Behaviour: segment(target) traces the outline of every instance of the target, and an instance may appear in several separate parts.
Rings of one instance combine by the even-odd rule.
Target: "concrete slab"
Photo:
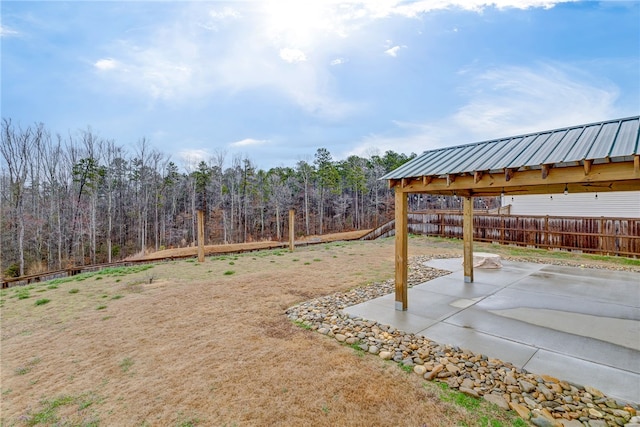
[[[547,294],[556,295],[564,295],[574,297],[580,297],[596,301],[608,301],[618,304],[640,307],[640,275],[627,272],[612,271],[608,272],[591,269],[573,268],[575,274],[570,274],[569,267],[559,266],[548,266],[532,274],[514,287],[521,289],[534,290]],[[606,282],[606,291],[602,286]]]
[[[539,350],[526,365],[526,369],[531,372],[540,372],[578,384],[594,386],[609,395],[626,401],[637,402],[640,392],[640,377],[638,373],[625,371],[586,361],[544,350]],[[610,385],[616,385],[615,389],[609,393]],[[603,385],[604,389],[597,386]]]
[[[381,324],[390,325],[405,332],[411,333],[415,333],[433,324],[438,322],[438,320],[421,316],[417,316],[405,311],[397,311],[394,307],[394,301],[388,300],[386,302],[380,303],[363,303],[348,308],[342,311],[352,316],[355,316],[376,321]]]
[[[640,351],[618,345],[588,336],[583,336],[567,332],[562,330],[529,323],[520,319],[515,319],[505,316],[498,312],[489,312],[475,306],[460,312],[446,320],[446,322],[460,327],[474,330],[511,341],[569,356],[633,372],[640,373]],[[613,335],[617,332],[609,330],[609,334]],[[596,328],[596,322],[591,324]]]
[[[538,349],[534,347],[511,341],[510,341],[474,330],[452,325],[445,322],[438,322],[426,329],[419,331],[418,334],[427,337],[433,341],[443,344],[446,344],[470,350],[478,354],[482,354],[505,361],[512,363],[517,366],[522,367],[532,358]]]
[[[611,396],[640,403],[640,274],[635,273],[505,261],[501,270],[474,270],[475,283],[464,284],[461,258],[431,260],[426,265],[448,270],[452,273],[409,289],[409,309],[405,312],[395,311],[393,294],[345,309],[347,313],[386,324],[407,332],[417,333],[438,342],[454,345],[497,358],[536,373],[547,374],[576,383],[596,387]]]

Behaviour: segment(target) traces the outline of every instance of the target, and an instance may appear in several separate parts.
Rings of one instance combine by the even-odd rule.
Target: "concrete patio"
[[[344,309],[346,313],[392,326],[403,331],[422,335],[434,341],[464,348],[512,363],[531,372],[550,375],[578,384],[592,386],[615,398],[640,404],[640,273],[504,261],[502,270],[475,269],[475,282],[463,283],[462,258],[431,260],[427,266],[453,271],[449,275],[415,286],[408,290],[408,311],[394,310],[394,293]]]

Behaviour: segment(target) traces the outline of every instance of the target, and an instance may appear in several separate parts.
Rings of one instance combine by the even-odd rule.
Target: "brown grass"
[[[52,425],[57,421],[71,425],[141,426],[146,425],[372,426],[381,425],[416,426],[480,425],[477,413],[438,399],[438,388],[373,355],[358,356],[354,350],[325,336],[300,328],[286,319],[284,311],[296,303],[393,276],[393,241],[334,243],[301,248],[292,253],[282,250],[209,258],[202,265],[190,259],[159,264],[146,271],[119,277],[105,275],[59,284],[57,289],[50,289],[46,283],[31,287],[29,299],[17,299],[15,289],[2,290],[1,411],[2,425],[29,425],[35,414],[46,420],[40,425]],[[449,254],[460,255],[460,244],[417,238],[410,241],[410,255]],[[52,301],[37,307],[34,302],[41,297]],[[509,419],[503,414],[497,414],[498,419]]]

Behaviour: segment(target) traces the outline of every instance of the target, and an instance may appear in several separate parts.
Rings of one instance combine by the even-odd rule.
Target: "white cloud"
[[[412,2],[407,2],[395,0],[381,0],[365,6],[373,17],[385,17],[391,15],[399,15],[409,17],[415,17],[421,14],[437,10],[442,10],[455,8],[477,12],[481,12],[485,9],[493,7],[500,9],[506,9],[510,8],[519,9],[542,8],[548,9],[553,7],[557,4],[576,1],[577,0],[466,0],[420,0]]]
[[[219,92],[231,93],[265,88],[281,95],[312,115],[331,119],[344,118],[362,106],[341,99],[330,68],[345,62],[335,54],[353,46],[359,46],[358,31],[370,25],[372,21],[392,14],[410,16],[450,7],[478,9],[492,5],[496,7],[547,7],[556,3],[542,0],[509,0],[479,1],[445,0],[407,3],[395,0],[363,1],[314,1],[267,0],[257,3],[234,2],[233,7],[211,8],[210,2],[195,2],[144,34],[143,38],[131,38],[114,42],[107,57],[99,59],[93,64],[96,69],[111,71],[101,76],[113,85],[108,86],[124,92],[141,92],[154,101],[183,102],[205,99]],[[385,47],[387,55],[396,56],[407,46],[390,44]],[[223,24],[226,32],[216,32]],[[273,59],[276,51],[281,61]],[[104,80],[99,83],[104,88]]]
[[[304,38],[296,39],[286,32],[274,38],[273,25],[264,17],[265,11],[254,5],[244,9],[238,3],[239,13],[215,12],[216,16],[226,16],[235,23],[225,28],[225,35],[219,36],[201,21],[201,15],[211,12],[207,4],[195,2],[172,22],[159,23],[155,30],[149,31],[144,38],[133,38],[115,41],[110,48],[109,57],[118,58],[117,67],[102,75],[102,79],[109,79],[110,87],[125,93],[142,93],[154,101],[185,103],[206,99],[219,92],[228,93],[268,89],[302,108],[307,113],[320,117],[334,119],[349,114],[357,107],[336,97],[327,52],[309,59],[303,42]],[[326,39],[315,37],[308,49],[325,50]],[[109,62],[95,62],[94,66],[109,67]],[[280,56],[281,60],[274,60],[274,49]],[[307,7],[299,6],[300,10],[308,14]],[[215,26],[219,26],[211,18],[207,18]],[[102,80],[99,87],[105,87]]]
[[[290,63],[303,62],[307,60],[306,55],[301,50],[297,49],[288,48],[280,49],[279,55],[281,59],[282,59],[286,62]]]
[[[387,55],[394,57],[396,57],[399,50],[400,50],[400,46],[394,46],[384,51]]]
[[[0,37],[9,37],[16,36],[20,35],[20,33],[5,26],[1,25],[0,26]]]
[[[230,147],[240,147],[255,146],[262,145],[266,144],[270,142],[269,140],[261,140],[250,138],[246,138],[229,144]]]
[[[93,64],[95,68],[99,69],[100,70],[110,70],[115,69],[118,65],[117,61],[111,58],[104,58],[106,59],[101,59],[97,61]]]
[[[198,164],[202,161],[206,161],[211,157],[209,152],[204,149],[186,149],[178,152],[178,157],[185,168],[187,172],[191,172],[196,169]]]
[[[439,120],[422,123],[410,123],[395,121],[396,129],[393,135],[368,135],[346,155],[367,153],[376,148],[383,152],[387,150],[408,153],[413,152],[420,153],[425,150],[486,140],[610,119],[620,116],[614,106],[619,93],[618,88],[606,81],[596,81],[589,75],[576,69],[557,64],[545,64],[534,68],[511,66],[486,70],[471,78],[469,83],[460,88],[460,93],[467,98],[467,102],[451,114]],[[465,78],[473,72],[465,70]]]
[[[241,15],[236,9],[229,7],[225,7],[220,10],[213,9],[209,11],[209,16],[216,20],[225,20],[230,18],[237,19],[241,17]]]
[[[242,17],[238,10],[231,7],[225,7],[221,9],[213,9],[209,10],[205,18],[201,19],[197,25],[210,31],[218,31],[227,24],[233,21],[239,20]]]
[[[580,70],[559,65],[545,64],[536,68],[516,67],[509,67],[490,69],[478,75],[464,91],[472,94],[471,100],[451,118],[455,123],[481,138],[492,138],[608,119],[615,115],[614,104],[619,95],[618,89],[607,81],[593,81],[591,77]]]

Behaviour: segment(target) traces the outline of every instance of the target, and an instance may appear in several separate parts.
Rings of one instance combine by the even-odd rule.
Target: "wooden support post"
[[[407,194],[396,189],[395,196],[395,309],[401,311],[407,310],[408,306],[408,261],[407,257],[408,251],[408,207]]]
[[[204,210],[197,210],[197,225],[198,235],[197,239],[198,243],[198,262],[204,262],[205,258],[204,249]]]
[[[290,208],[289,213],[289,248],[290,252],[293,252],[295,247],[295,210]]]
[[[464,282],[469,283],[473,282],[473,206],[473,197],[465,196],[463,206],[463,233],[464,255],[463,266],[464,264]]]

